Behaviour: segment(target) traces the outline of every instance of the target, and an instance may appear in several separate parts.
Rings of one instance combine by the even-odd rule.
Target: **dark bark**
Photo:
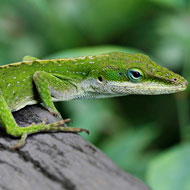
[[[32,135],[27,140],[27,144],[22,149],[14,151],[10,149],[18,140],[7,135],[1,126],[0,133],[0,189],[5,190],[51,190],[146,190],[150,188],[144,184],[139,180],[119,168],[103,153],[90,143],[83,139],[80,135],[69,133],[48,133]],[[55,122],[57,119],[48,112],[38,105],[34,106],[29,106],[19,111],[14,113],[16,120],[22,127],[30,124],[33,122],[40,123],[44,118],[48,118],[48,122]]]

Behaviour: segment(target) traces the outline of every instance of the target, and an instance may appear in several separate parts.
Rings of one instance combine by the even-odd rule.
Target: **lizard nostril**
[[[178,79],[176,78],[172,78],[174,79],[172,80],[176,82]]]

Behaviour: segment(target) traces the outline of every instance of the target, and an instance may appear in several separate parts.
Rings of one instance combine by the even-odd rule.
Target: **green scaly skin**
[[[9,135],[22,138],[14,148],[19,148],[23,146],[28,135],[44,131],[64,131],[79,132],[84,131],[88,133],[87,130],[79,128],[63,127],[68,120],[63,120],[50,124],[46,124],[43,122],[40,124],[35,124],[25,127],[19,127],[16,123],[11,112],[16,111],[26,106],[43,102],[46,109],[47,109],[53,114],[63,119],[53,104],[54,101],[67,101],[80,98],[99,98],[121,96],[132,94],[154,95],[159,94],[166,94],[173,93],[185,90],[187,86],[187,81],[179,75],[172,72],[167,69],[160,66],[155,63],[147,56],[143,54],[131,54],[116,52],[93,56],[89,56],[74,58],[63,59],[41,60],[28,56],[24,58],[22,62],[5,65],[0,67],[0,120]]]

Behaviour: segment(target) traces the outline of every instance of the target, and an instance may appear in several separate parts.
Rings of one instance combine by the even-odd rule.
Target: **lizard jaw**
[[[185,80],[179,84],[175,85],[176,84],[172,84],[166,85],[168,84],[162,84],[155,82],[144,82],[140,83],[124,82],[118,82],[112,81],[100,82],[95,79],[90,79],[83,81],[81,84],[83,91],[87,92],[93,95],[94,98],[111,97],[117,96],[121,96],[133,94],[146,95],[150,95],[169,94],[174,93],[186,90],[188,84],[186,80]]]
[[[110,84],[112,91],[112,92],[116,93],[129,95],[130,94],[149,95],[169,94],[170,94],[183,91],[186,90],[188,84],[186,80],[182,83],[177,85],[171,85],[161,84],[154,82],[135,83],[127,82],[109,82],[113,84]]]

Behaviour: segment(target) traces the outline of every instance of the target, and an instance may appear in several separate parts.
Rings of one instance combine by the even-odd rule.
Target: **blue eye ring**
[[[128,77],[130,81],[135,82],[139,82],[144,78],[144,74],[143,73],[140,69],[136,68],[129,68],[127,72],[127,77]]]

